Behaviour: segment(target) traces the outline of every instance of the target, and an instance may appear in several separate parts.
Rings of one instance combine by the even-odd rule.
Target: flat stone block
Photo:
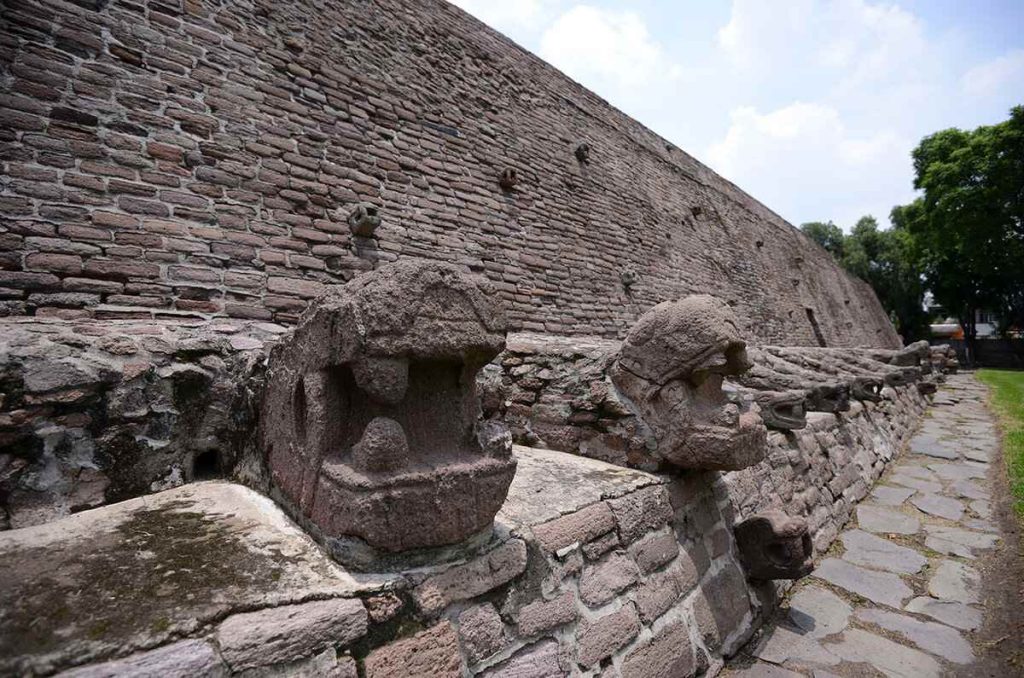
[[[929,616],[943,623],[956,628],[970,631],[981,627],[982,620],[982,612],[977,609],[958,602],[937,600],[929,597],[918,597],[910,601],[905,608],[908,611]]]
[[[959,632],[943,624],[922,621],[906,615],[875,608],[861,608],[856,612],[858,619],[878,626],[901,636],[922,649],[957,664],[970,664],[975,659],[971,644],[965,640]]]
[[[0,533],[0,608],[7,612],[0,624],[0,673],[44,672],[107,658],[137,648],[158,646],[239,611],[276,607],[313,599],[345,598],[386,585],[393,577],[363,575],[358,582],[333,562],[268,499],[240,485],[222,482],[202,482],[76,514],[45,525]],[[111,591],[131,591],[137,595],[110,595]],[[60,608],[68,609],[66,616],[52,613]]]
[[[879,485],[873,489],[871,495],[876,503],[888,506],[897,506],[903,503],[913,494],[915,490],[911,488],[904,488]]]
[[[421,610],[428,615],[436,615],[449,605],[455,602],[472,598],[487,592],[510,581],[525,570],[527,562],[527,551],[525,543],[519,539],[513,539],[463,564],[454,566],[439,574],[430,577],[414,589],[413,596]]]
[[[941,600],[948,600],[968,604],[980,602],[980,595],[981,577],[979,572],[973,568],[956,561],[944,560],[938,566],[929,580],[928,592],[931,596]]]
[[[208,676],[215,678],[228,675],[229,671],[217,655],[210,642],[199,640],[186,640],[114,661],[82,667],[60,674],[64,678],[114,678],[124,676],[159,676],[163,678],[192,678],[196,676]]]
[[[682,622],[676,622],[661,629],[651,640],[632,651],[623,660],[621,672],[622,678],[648,678],[652,676],[687,676],[693,673],[695,666],[691,642],[687,628]]]
[[[920,520],[900,512],[869,505],[862,505],[857,507],[857,516],[859,527],[869,532],[884,534],[901,534],[908,535],[915,534],[920,531]]]
[[[816,586],[804,586],[792,596],[789,602],[788,620],[806,635],[813,638],[821,639],[839,632],[846,628],[852,609],[847,602],[829,590]]]
[[[346,645],[362,637],[367,632],[367,614],[361,601],[357,599],[336,599],[285,606],[229,616],[218,628],[216,636],[222,655],[233,671],[292,662],[313,655],[334,644]]]
[[[840,535],[845,548],[843,560],[874,569],[881,569],[896,573],[913,574],[920,571],[927,563],[927,559],[915,550],[901,546],[885,539],[859,530],[849,530]]]
[[[836,558],[828,558],[821,562],[813,575],[834,585],[862,596],[877,603],[901,609],[903,601],[914,593],[896,574],[869,570]]]
[[[558,641],[547,639],[525,647],[514,654],[507,660],[480,674],[481,678],[556,678],[568,674],[560,665]]]
[[[578,650],[578,662],[585,667],[590,667],[624,647],[639,633],[640,627],[639,619],[632,603],[627,603],[618,610],[594,619],[584,619],[580,621],[576,635]]]
[[[450,623],[445,621],[405,639],[398,640],[373,650],[366,658],[364,664],[366,678],[392,678],[396,676],[411,678],[462,678],[462,662],[455,632]]]
[[[839,643],[825,645],[827,649],[849,662],[867,663],[889,676],[904,676],[908,678],[939,678],[942,674],[942,667],[936,660],[924,653],[859,629],[849,629],[843,635]]]
[[[929,493],[919,493],[910,499],[910,503],[923,512],[932,515],[954,521],[960,520],[964,512],[964,507],[962,502],[951,498]]]

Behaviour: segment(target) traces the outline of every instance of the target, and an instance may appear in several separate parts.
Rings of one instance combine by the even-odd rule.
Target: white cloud
[[[490,26],[516,39],[524,39],[541,28],[547,19],[550,0],[448,0]]]
[[[627,102],[622,100],[638,90],[677,76],[680,70],[668,60],[662,48],[652,37],[640,16],[631,11],[612,11],[585,5],[576,5],[557,18],[540,39],[539,55],[583,84],[621,105]]]
[[[1018,97],[1024,90],[1024,49],[1013,49],[1006,54],[970,69],[961,79],[961,85],[964,92],[972,96],[988,96],[1005,91],[1014,92]]]
[[[893,204],[910,199],[911,178],[906,157],[909,150],[892,131],[884,130],[860,135],[850,131],[836,108],[818,103],[796,102],[765,114],[752,107],[739,107],[731,113],[731,124],[723,140],[709,149],[708,160],[713,167],[773,209],[784,215],[802,220],[830,219],[848,228],[860,216],[871,213],[884,222]]]

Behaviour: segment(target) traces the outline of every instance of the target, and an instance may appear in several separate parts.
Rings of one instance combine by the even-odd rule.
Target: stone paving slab
[[[997,450],[998,438],[993,420],[984,403],[986,389],[970,374],[951,375],[936,396],[926,419],[906,450],[882,477],[854,513],[855,518],[838,536],[836,546],[826,554],[810,577],[791,588],[786,604],[748,652],[756,661],[739,671],[727,666],[725,675],[829,677],[879,675],[911,678],[968,674],[977,654],[972,646],[973,632],[981,627],[985,615],[980,603],[982,571],[975,563],[1000,544],[999,530],[992,522],[991,492],[987,482],[988,461]]]

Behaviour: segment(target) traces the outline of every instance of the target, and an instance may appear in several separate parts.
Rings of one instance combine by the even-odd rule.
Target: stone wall
[[[492,30],[440,0],[192,2],[67,2],[8,1],[0,14],[0,161],[0,313],[45,316],[149,319],[223,316],[290,323],[323,286],[398,257],[445,259],[487,276],[498,287],[516,329],[561,334],[619,336],[653,303],[695,292],[711,293],[733,304],[751,336],[767,344],[897,346],[899,340],[872,291],[786,222],[724,179]],[[360,202],[377,208],[381,223],[372,235],[353,235],[345,220]],[[515,170],[515,186],[499,187],[499,174]],[[590,155],[580,161],[575,152],[585,142]]]

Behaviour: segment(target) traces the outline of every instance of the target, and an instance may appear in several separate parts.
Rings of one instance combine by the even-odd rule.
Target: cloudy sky
[[[712,167],[795,224],[830,219],[847,229],[863,214],[873,214],[885,225],[891,206],[913,199],[911,150],[924,135],[948,127],[971,128],[1004,120],[1013,104],[1024,104],[1024,0],[755,0],[502,0],[453,0],[458,4]]]

